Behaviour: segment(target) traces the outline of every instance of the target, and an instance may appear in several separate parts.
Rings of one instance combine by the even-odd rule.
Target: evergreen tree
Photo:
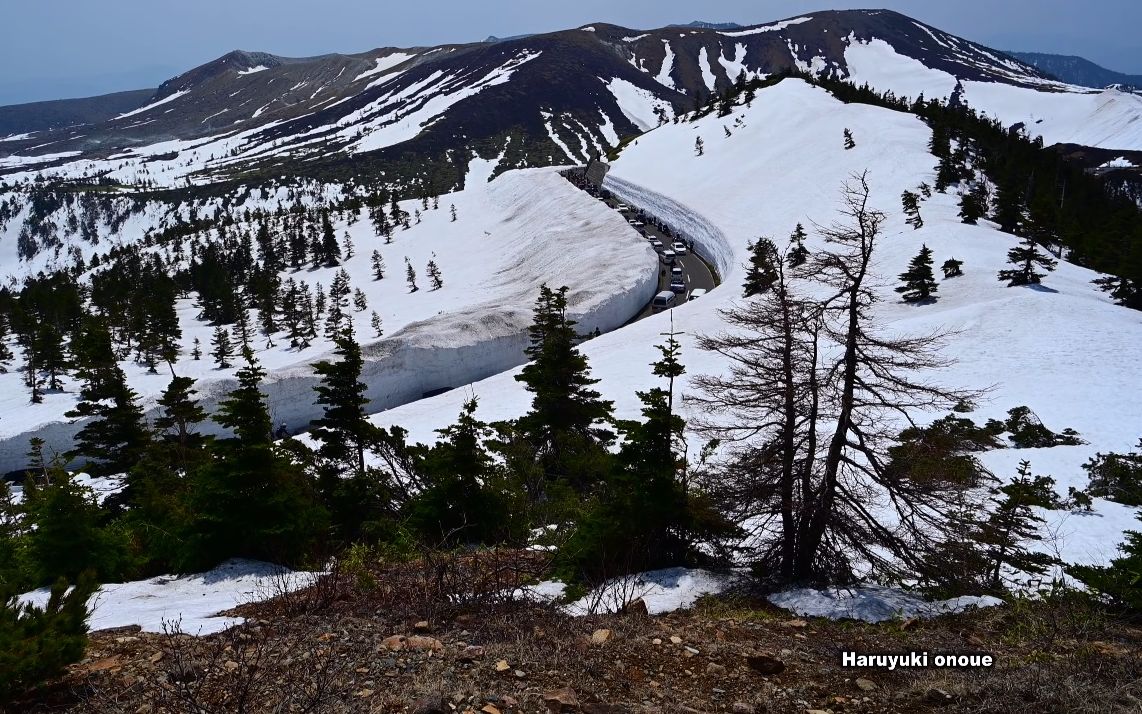
[[[376,339],[383,336],[382,322],[381,318],[377,312],[373,311],[371,315],[370,325],[374,331]]]
[[[960,194],[959,215],[963,223],[971,225],[976,225],[979,219],[986,215],[987,210],[985,190],[981,183]]]
[[[451,222],[456,222],[457,218],[457,213],[456,209],[455,204],[451,204],[450,207]]]
[[[1036,273],[1036,267],[1041,268],[1049,272],[1054,270],[1057,265],[1057,261],[1042,253],[1032,239],[1029,237],[1024,239],[1020,245],[1008,251],[1008,262],[1016,267],[999,271],[998,275],[999,281],[1006,281],[1009,287],[1026,285],[1039,284],[1046,273]]]
[[[358,312],[363,312],[367,307],[367,298],[363,291],[358,288],[354,289],[353,300],[354,310]]]
[[[80,393],[80,401],[73,410],[66,412],[66,417],[88,419],[75,438],[75,448],[68,454],[73,458],[79,456],[85,457],[92,472],[100,475],[126,472],[131,468],[149,442],[149,436],[135,392],[129,388],[122,370],[116,364],[107,382],[86,382]]]
[[[354,245],[347,230],[343,236],[344,256],[347,261],[352,258],[354,254]]]
[[[776,263],[781,259],[772,240],[763,236],[755,242],[749,244],[750,256],[750,263],[747,269],[746,279],[744,285],[744,297],[749,297],[763,293],[771,287],[776,277],[777,272]]]
[[[315,256],[315,263],[322,263],[327,266],[336,266],[340,261],[341,253],[341,249],[336,237],[334,228],[331,221],[327,210],[322,210],[322,237],[319,251]]]
[[[806,234],[802,224],[798,223],[795,228],[790,237],[790,248],[787,255],[787,260],[790,267],[795,268],[805,263],[809,255],[809,251],[804,245]]]
[[[68,665],[82,660],[86,649],[89,611],[86,604],[97,588],[96,580],[88,574],[76,582],[75,587],[69,589],[67,580],[60,580],[53,585],[48,601],[43,608],[19,601],[18,593],[0,589],[0,707],[42,683],[63,675]]]
[[[191,378],[174,376],[158,400],[162,412],[155,418],[154,425],[156,432],[162,435],[162,441],[176,450],[176,462],[184,467],[191,462],[193,454],[201,450],[208,440],[206,436],[194,431],[194,427],[207,419],[206,412],[193,396],[198,392],[194,388],[195,380]]]
[[[1130,617],[1136,619],[1142,615],[1142,531],[1126,531],[1126,541],[1120,547],[1121,557],[1112,560],[1108,566],[1072,566],[1066,569],[1068,573],[1108,600],[1112,606],[1124,609]],[[1137,518],[1142,522],[1142,514],[1138,514]]]
[[[177,567],[182,570],[206,569],[229,557],[246,557],[288,564],[297,563],[308,555],[319,534],[325,530],[328,516],[318,502],[305,472],[273,445],[271,420],[259,385],[266,374],[248,350],[245,355],[246,365],[238,371],[238,387],[221,402],[213,420],[232,431],[233,437],[219,440],[213,449],[215,456],[196,470],[190,482],[189,508],[196,517],[187,524]]]
[[[855,147],[855,143],[852,132],[846,127],[843,132],[844,144],[844,149],[849,150]]]
[[[602,474],[599,462],[605,460],[605,447],[614,435],[600,425],[610,421],[612,405],[590,386],[599,381],[590,377],[587,359],[577,348],[578,337],[574,329],[575,323],[566,316],[566,286],[554,292],[544,284],[537,300],[533,323],[528,330],[530,345],[525,351],[530,361],[515,378],[533,395],[530,411],[518,420],[517,427],[532,447],[542,471],[549,481],[564,481],[581,492],[589,489]]]
[[[701,137],[697,137],[695,142],[695,146],[694,148],[696,156],[704,156],[704,142]]]
[[[910,262],[907,270],[898,276],[905,284],[896,288],[896,292],[901,293],[904,302],[929,302],[934,301],[938,286],[933,273],[932,251],[923,244],[920,251]]]
[[[316,403],[323,406],[323,416],[312,421],[313,435],[321,444],[319,451],[323,457],[348,465],[359,475],[365,472],[364,455],[374,429],[367,419],[365,408],[369,401],[365,396],[366,385],[360,381],[363,360],[359,344],[346,332],[335,337],[337,362],[321,361],[312,365],[315,373],[321,381],[313,388],[317,395]]]
[[[483,444],[491,432],[489,426],[475,417],[478,400],[474,397],[465,402],[456,424],[436,431],[441,436],[423,456],[421,467],[426,482],[425,487],[407,507],[409,525],[428,542],[448,546],[469,543],[491,544],[503,541],[522,529],[515,525],[518,510],[510,507],[510,487],[503,483],[495,462]]]
[[[1058,499],[1052,488],[1054,481],[1048,477],[1032,476],[1028,460],[1020,463],[1017,476],[1011,483],[991,489],[991,501],[995,506],[976,539],[983,545],[990,564],[987,584],[994,590],[1001,590],[1004,568],[1024,573],[1041,574],[1055,561],[1049,556],[1028,550],[1026,543],[1042,540],[1038,526],[1046,521],[1033,511],[1033,507],[1049,509],[1058,507]]]
[[[429,261],[426,267],[426,272],[430,279],[433,290],[439,290],[443,285],[442,274],[434,259]]]
[[[371,261],[374,279],[379,281],[383,279],[386,268],[382,255],[377,249],[372,252]]]
[[[952,258],[943,263],[941,267],[945,279],[962,276],[963,274],[962,267],[963,261]]]
[[[916,229],[923,227],[923,221],[919,212],[919,198],[918,194],[905,190],[902,195],[902,205],[904,214],[907,216],[906,223]]]
[[[998,223],[1000,230],[1009,233],[1016,233],[1022,225],[1024,217],[1022,193],[1013,178],[1000,183],[996,194],[993,220]]]
[[[408,258],[405,258],[406,266],[406,281],[409,287],[409,292],[415,292],[419,289],[416,284],[416,273]]]
[[[213,348],[211,355],[214,359],[219,369],[225,369],[231,366],[229,359],[233,354],[233,346],[231,342],[229,332],[221,326],[217,326],[214,331],[211,344]]]
[[[193,360],[198,361],[201,359],[202,354],[201,343],[199,337],[195,337],[193,341],[193,345],[191,353]]]

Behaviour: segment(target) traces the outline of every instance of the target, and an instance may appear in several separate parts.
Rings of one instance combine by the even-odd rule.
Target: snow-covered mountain
[[[1044,291],[1005,288],[994,278],[1015,238],[985,222],[969,227],[958,220],[955,195],[936,193],[923,203],[925,227],[914,232],[895,211],[902,191],[935,181],[930,128],[913,115],[838,99],[796,78],[762,88],[751,105],[695,121],[671,121],[737,81],[792,70],[862,83],[903,96],[948,97],[1028,131],[1099,172],[1131,172],[1142,159],[1142,96],[1065,85],[1014,59],[889,11],[816,12],[750,28],[672,27],[642,31],[602,24],[493,42],[294,59],[238,51],[171,79],[152,93],[54,106],[50,116],[30,107],[0,110],[0,266],[6,285],[17,289],[33,276],[61,271],[89,280],[96,259],[135,248],[173,269],[191,260],[162,236],[185,237],[191,256],[269,220],[275,232],[300,232],[288,214],[326,206],[335,236],[356,250],[337,267],[282,269],[280,279],[327,291],[342,268],[368,305],[351,316],[364,347],[369,399],[379,422],[400,424],[423,440],[454,417],[465,395],[478,393],[483,419],[517,416],[529,401],[511,370],[521,363],[530,309],[539,284],[568,285],[571,310],[583,329],[605,333],[583,345],[603,390],[624,417],[637,416],[634,390],[645,387],[666,314],[623,326],[655,290],[658,260],[626,220],[544,167],[583,163],[598,151],[618,154],[608,186],[628,201],[672,222],[719,272],[724,285],[673,311],[691,375],[724,367],[694,347],[694,337],[721,325],[718,311],[736,299],[749,240],[832,219],[840,183],[853,172],[868,169],[876,204],[893,215],[877,266],[885,283],[881,317],[902,332],[959,329],[951,348],[960,365],[945,377],[960,386],[998,385],[981,418],[1026,403],[1051,426],[1076,428],[1090,444],[1031,453],[1000,451],[987,455],[988,465],[1005,474],[1023,456],[1067,485],[1079,486],[1080,464],[1097,451],[1124,451],[1136,442],[1141,384],[1129,359],[1142,343],[1142,320],[1089,285],[1096,273],[1064,263]],[[62,416],[75,404],[78,383],[69,376],[39,404],[30,404],[20,372],[0,373],[0,470],[21,467],[33,432],[56,452],[67,449],[78,426]],[[276,421],[300,430],[316,415],[311,364],[329,354],[328,339],[294,348],[280,330],[253,340]],[[176,302],[182,337],[172,371],[196,378],[207,408],[233,386],[234,370],[190,354],[195,337],[206,351],[213,330],[190,292]],[[922,244],[965,261],[966,276],[946,283],[936,306],[902,306],[887,285]],[[1103,560],[1130,522],[1129,510],[1100,502],[1097,519],[1068,519],[1070,560]],[[379,189],[416,221],[382,240],[364,203]],[[150,409],[169,377],[124,358],[131,385]],[[406,259],[420,275],[430,259],[444,272],[442,288],[410,292],[401,277]],[[383,252],[390,276],[375,280],[371,251]],[[841,146],[846,127],[857,137],[853,151]],[[383,320],[384,336],[374,336],[372,310]],[[466,387],[428,400],[421,396],[450,387]],[[429,209],[426,197],[439,194],[440,209]]]
[[[0,173],[9,183],[39,176],[96,180],[110,186],[173,187],[231,179],[256,180],[299,174],[327,179],[361,176],[446,190],[462,185],[472,151],[487,159],[503,155],[494,171],[583,161],[665,121],[731,85],[741,74],[751,77],[793,69],[850,80],[908,96],[952,97],[1043,137],[1047,143],[1071,143],[1115,149],[1142,149],[1142,130],[1133,119],[1142,109],[1142,97],[1112,90],[1095,91],[1050,80],[1035,67],[892,11],[820,11],[768,24],[745,28],[683,27],[637,30],[604,24],[492,42],[433,47],[383,48],[360,54],[295,59],[238,50],[171,79],[149,94],[135,93],[105,99],[0,108]]]

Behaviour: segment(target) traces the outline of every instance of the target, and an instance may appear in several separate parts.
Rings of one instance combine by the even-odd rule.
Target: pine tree
[[[1027,237],[1017,246],[1008,251],[1008,262],[1016,267],[999,271],[998,276],[999,280],[1008,282],[1008,287],[1039,284],[1046,273],[1036,273],[1036,267],[1041,268],[1049,272],[1054,270],[1057,265],[1057,261],[1040,252],[1039,248],[1031,238]]]
[[[1120,545],[1121,557],[1112,560],[1108,566],[1072,566],[1066,569],[1069,574],[1081,581],[1091,589],[1107,598],[1113,606],[1123,609],[1130,616],[1136,618],[1142,614],[1142,531],[1126,531],[1126,540]],[[1137,518],[1142,522],[1142,514],[1138,514]]]
[[[847,128],[843,129],[844,147],[847,151],[855,147],[855,143],[852,132]]]
[[[976,539],[984,546],[990,565],[988,577],[989,586],[994,590],[1001,590],[1004,568],[1026,573],[1041,574],[1055,561],[1050,556],[1028,550],[1025,544],[1041,540],[1039,525],[1045,522],[1032,508],[1052,509],[1058,506],[1058,499],[1053,490],[1053,478],[1032,475],[1028,461],[1024,460],[1019,464],[1018,475],[1009,484],[991,489],[991,501],[995,506]]]
[[[343,236],[344,256],[347,261],[354,256],[354,245],[347,230]]]
[[[790,248],[787,255],[787,260],[790,267],[795,268],[805,263],[809,255],[809,251],[804,245],[806,234],[802,224],[798,223],[795,228],[790,237]]]
[[[1022,193],[1014,179],[1008,179],[1000,184],[996,193],[993,219],[998,223],[1000,230],[1009,233],[1016,233],[1022,225],[1024,218],[1023,202]]]
[[[763,293],[771,287],[777,275],[776,262],[780,260],[776,247],[771,239],[763,237],[754,242],[749,244],[750,256],[750,263],[747,271],[743,294],[744,297],[749,297]]]
[[[450,207],[451,222],[456,222],[457,218],[457,213],[456,209],[455,204],[451,204]]]
[[[962,267],[963,261],[952,258],[943,263],[941,267],[945,279],[962,276],[963,274]]]
[[[419,289],[416,284],[416,273],[408,258],[405,258],[406,266],[406,281],[409,287],[409,292],[415,292]]]
[[[923,244],[920,251],[910,262],[907,270],[898,276],[905,284],[896,288],[896,292],[901,293],[903,301],[913,303],[934,302],[938,286],[933,273],[932,251]]]
[[[382,255],[377,249],[372,252],[371,261],[374,279],[379,281],[383,279],[386,268]]]
[[[381,318],[377,312],[373,310],[370,323],[377,339],[383,336],[382,322]]]
[[[322,235],[319,252],[315,256],[315,263],[320,263],[331,267],[337,265],[340,261],[341,253],[341,249],[336,237],[334,229],[327,210],[322,210]]]
[[[86,383],[80,393],[80,401],[73,410],[66,412],[67,418],[89,418],[76,436],[74,449],[68,453],[72,458],[83,455],[87,460],[92,472],[100,475],[121,473],[129,470],[150,440],[135,392],[129,388],[122,370],[116,364],[107,382]]]
[[[199,337],[195,337],[193,341],[193,345],[191,353],[193,360],[198,361],[201,359],[202,354],[201,343]]]
[[[530,411],[518,420],[517,427],[533,447],[541,469],[548,479],[566,482],[582,492],[589,489],[593,482],[602,477],[599,462],[613,435],[599,424],[610,421],[612,404],[590,387],[599,381],[590,377],[587,359],[577,348],[578,337],[574,329],[575,323],[566,316],[566,286],[555,292],[543,284],[535,308],[533,324],[527,329],[531,343],[525,351],[530,361],[515,378],[533,395]]]
[[[426,267],[426,272],[430,279],[433,290],[439,290],[443,285],[443,281],[441,271],[434,260],[429,260],[429,261]]]
[[[978,184],[960,194],[959,216],[964,224],[976,225],[979,219],[986,215],[987,210],[985,189],[982,184]]]
[[[355,311],[362,312],[367,308],[367,299],[365,294],[360,288],[355,288],[353,295],[353,303]]]
[[[366,385],[360,381],[363,362],[360,347],[348,332],[335,337],[337,361],[320,361],[311,366],[321,381],[313,388],[317,395],[316,403],[323,406],[323,415],[311,422],[313,437],[321,443],[319,453],[325,458],[347,465],[359,476],[365,472],[365,451],[374,430],[367,418],[365,408],[369,401],[365,396]]]
[[[211,343],[213,348],[211,355],[214,358],[219,369],[225,369],[231,366],[229,359],[233,354],[233,346],[231,341],[229,332],[221,326],[215,328]]]
[[[701,137],[697,137],[695,143],[695,148],[694,148],[696,156],[704,156],[704,142]]]
[[[924,224],[919,212],[919,198],[918,194],[905,190],[902,195],[902,205],[904,214],[907,216],[906,223],[913,226],[914,229],[920,229]]]
[[[238,386],[219,404],[217,413],[213,417],[214,421],[231,430],[243,447],[253,447],[270,445],[272,441],[271,435],[272,427],[264,396],[258,388],[265,376],[265,371],[257,361],[251,351],[246,350],[243,355],[245,365],[237,371]]]
[[[193,430],[196,425],[206,420],[206,412],[193,396],[198,392],[194,389],[195,380],[187,377],[174,376],[158,400],[162,412],[154,419],[154,427],[157,433],[161,434],[164,442],[174,447],[177,452],[175,462],[185,467],[192,460],[191,456],[207,443],[207,437]]]

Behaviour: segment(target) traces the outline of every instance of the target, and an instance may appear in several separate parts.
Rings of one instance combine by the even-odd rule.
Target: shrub
[[[1088,491],[1089,495],[1109,499],[1128,506],[1142,506],[1142,438],[1137,447],[1138,451],[1126,454],[1111,453],[1107,454],[1099,453],[1082,466],[1087,471],[1090,481]]]
[[[66,581],[61,578],[52,588],[50,599],[44,608],[19,603],[14,593],[0,596],[0,703],[7,702],[44,682],[61,674],[67,665],[82,659],[87,639],[88,598],[94,593],[96,586],[93,574],[89,572],[81,576],[77,585],[69,591]]]

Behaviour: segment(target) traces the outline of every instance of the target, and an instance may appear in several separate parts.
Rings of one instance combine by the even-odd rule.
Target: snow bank
[[[232,558],[206,573],[186,575],[164,575],[141,581],[103,585],[89,600],[91,631],[136,625],[148,632],[162,633],[164,628],[177,626],[186,634],[203,635],[221,631],[243,622],[242,618],[217,616],[219,612],[245,604],[267,600],[281,593],[305,587],[313,582],[314,573],[292,571],[264,562]],[[49,589],[40,589],[20,596],[22,601],[42,606],[47,603],[50,593]]]
[[[872,586],[861,586],[852,588],[829,590],[803,589],[790,590],[769,596],[769,601],[798,615],[834,619],[851,619],[874,623],[888,620],[914,617],[925,618],[964,611],[970,609],[1001,605],[1004,601],[990,596],[963,596],[943,601],[926,601],[911,593],[895,588]]]
[[[352,313],[365,358],[363,376],[372,412],[380,411],[421,398],[427,392],[461,386],[523,364],[533,307],[540,285],[568,286],[568,311],[583,333],[614,330],[646,306],[657,288],[658,261],[653,251],[622,216],[574,187],[550,168],[508,172],[489,182],[472,182],[467,190],[441,197],[441,210],[426,212],[422,223],[396,233],[390,245],[375,236],[368,221],[336,225],[337,233],[350,232],[358,252],[343,266],[384,320],[386,336],[371,340],[370,311]],[[31,435],[46,440],[46,454],[66,452],[83,422],[70,423],[63,415],[74,405],[79,385],[67,384],[65,393],[46,394],[43,404],[29,405],[17,371],[0,376],[0,472],[24,467]],[[256,356],[269,373],[264,387],[274,422],[297,432],[320,414],[312,389],[317,382],[310,365],[329,356],[330,344],[323,340],[300,352],[288,348],[288,341],[279,334],[273,348],[264,347],[261,337],[254,344]],[[188,302],[180,308],[184,353],[174,367],[178,374],[197,378],[202,405],[210,411],[236,384],[234,369],[216,370],[209,356],[194,362],[187,353],[195,336],[207,350],[213,328],[193,320],[196,309]],[[142,395],[150,419],[156,415],[154,400],[168,384],[170,375],[148,374],[142,366],[125,363],[130,385]],[[402,278],[405,255],[419,272],[430,258],[441,266],[445,287],[409,293]],[[390,275],[380,282],[371,278],[370,251],[375,247],[385,255]],[[297,277],[329,284],[336,269],[321,269]],[[456,204],[459,220],[451,223],[447,207]],[[209,422],[202,431],[220,433]],[[408,202],[403,208],[411,213],[417,202]]]
[[[1134,364],[1142,344],[1142,314],[1115,305],[1089,282],[1098,274],[1063,262],[1039,289],[1007,288],[995,278],[1017,240],[984,220],[976,227],[960,223],[955,193],[935,194],[920,205],[925,227],[913,231],[899,209],[901,192],[934,182],[935,158],[926,150],[931,130],[914,116],[867,105],[844,104],[801,81],[788,80],[759,92],[752,108],[738,107],[732,116],[661,126],[625,149],[608,176],[607,185],[620,196],[669,220],[688,214],[698,223],[690,236],[718,267],[724,283],[701,298],[589,341],[582,346],[604,397],[614,401],[618,418],[640,418],[636,392],[657,384],[648,365],[658,357],[654,347],[670,328],[681,333],[682,359],[688,370],[675,389],[688,394],[694,374],[720,374],[727,366],[719,357],[697,349],[695,336],[717,332],[724,324],[718,311],[736,303],[749,242],[768,235],[781,247],[797,222],[805,224],[810,252],[824,247],[812,224],[835,220],[841,184],[855,172],[869,170],[872,205],[889,213],[874,265],[879,303],[875,318],[893,334],[924,334],[936,330],[953,331],[944,354],[958,363],[930,378],[958,388],[994,388],[971,416],[978,423],[1003,416],[1013,406],[1029,405],[1051,429],[1076,428],[1089,444],[1040,450],[999,450],[982,454],[983,462],[1003,479],[1012,476],[1018,459],[1029,458],[1034,472],[1055,476],[1060,491],[1086,484],[1081,464],[1096,452],[1129,451],[1137,442],[1142,416],[1142,374]],[[400,424],[420,440],[434,439],[433,430],[451,423],[468,395],[481,397],[479,416],[485,420],[511,419],[527,411],[531,396],[515,382],[516,370],[469,385],[465,390],[415,402],[374,417],[377,424]],[[1035,546],[1074,562],[1105,563],[1115,552],[1125,530],[1138,528],[1131,509],[1097,499],[1092,515],[1050,512],[1049,539]],[[892,288],[922,243],[933,250],[938,261],[953,257],[964,261],[965,276],[940,282],[939,303],[921,306],[903,304]],[[857,147],[843,150],[843,129],[853,130]],[[694,156],[695,136],[704,136],[705,156]],[[689,442],[696,450],[704,441],[695,434]],[[724,137],[724,125],[734,127],[731,137]],[[683,402],[683,416],[694,417]]]

